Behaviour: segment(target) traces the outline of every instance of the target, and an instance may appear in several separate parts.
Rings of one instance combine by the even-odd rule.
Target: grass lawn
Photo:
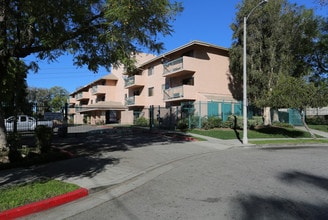
[[[328,140],[326,139],[281,139],[277,140],[254,140],[248,141],[252,144],[260,145],[267,144],[318,144],[323,143],[327,144],[328,142]]]
[[[253,130],[248,130],[248,138],[252,139],[265,138],[311,138],[311,135],[307,132],[291,128],[287,128],[275,127],[271,126],[273,127],[263,127]],[[243,135],[243,131],[241,130],[225,129],[217,129],[205,130],[195,129],[188,132],[202,135],[226,140],[231,139],[242,139]]]
[[[70,192],[80,188],[79,186],[73,184],[67,183],[57,180],[43,180],[45,181],[40,181],[26,184],[22,185],[17,185],[6,188],[0,188],[0,212],[6,210],[28,204],[30,203],[39,201],[50,198]]]
[[[312,139],[310,134],[307,132],[292,128],[287,128],[277,127],[271,126],[273,127],[261,127],[257,129],[253,130],[248,130],[248,138],[253,139],[248,142],[255,144],[261,145],[265,144],[290,144],[323,143],[328,143],[328,139]],[[225,140],[234,139],[238,139],[242,140],[243,134],[243,130],[223,129],[217,129],[205,130],[195,129],[188,132],[193,133]],[[311,128],[319,130],[328,132],[328,125],[319,126],[311,126]],[[321,136],[315,135],[319,138]],[[261,139],[267,139],[265,140],[259,140]],[[278,138],[274,140],[273,138]]]
[[[328,132],[328,125],[308,125],[311,129],[320,130],[321,131]]]

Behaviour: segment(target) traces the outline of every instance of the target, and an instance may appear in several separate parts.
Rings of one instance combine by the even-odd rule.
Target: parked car
[[[34,118],[30,116],[24,115],[19,115],[15,118],[17,119],[17,131],[34,131],[37,126],[40,125],[44,125],[53,128],[53,122],[51,121],[37,120]],[[14,125],[15,117],[13,116],[12,116],[4,120],[7,132],[14,131]]]

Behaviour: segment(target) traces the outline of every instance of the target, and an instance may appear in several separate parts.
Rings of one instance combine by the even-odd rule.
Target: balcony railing
[[[125,104],[128,106],[130,105],[134,105],[135,103],[135,96],[130,96],[132,97],[127,97],[126,100]]]
[[[163,64],[164,69],[163,71],[163,75],[166,76],[173,74],[190,73],[194,73],[195,71],[192,66],[193,66],[196,61],[197,60],[191,57],[181,57],[179,58],[174,60]]]
[[[144,97],[137,95],[135,96],[131,96],[127,98],[126,97],[125,104],[127,106],[145,106],[144,99]]]
[[[140,86],[144,86],[143,77],[140,75],[133,75],[135,76],[131,76],[125,79],[125,88],[130,87]]]
[[[78,105],[80,106],[75,106],[75,108],[73,109],[75,109],[74,113],[78,113],[85,109],[87,105]]]
[[[101,94],[105,94],[106,92],[106,90],[107,86],[99,85],[95,85],[97,86],[93,86],[91,89],[92,94],[94,95]]]
[[[164,90],[164,97],[163,97],[165,101],[169,101],[173,99],[175,100],[179,100],[186,99],[191,100],[196,99],[195,95],[194,86],[188,85],[184,85],[176,87],[175,87]]]
[[[89,99],[90,97],[89,98],[89,93],[87,92],[79,92],[81,93],[77,93],[75,98],[77,99],[75,100]]]
[[[69,97],[68,100],[68,104],[72,105],[76,104],[76,98],[75,97],[73,98],[74,97]]]

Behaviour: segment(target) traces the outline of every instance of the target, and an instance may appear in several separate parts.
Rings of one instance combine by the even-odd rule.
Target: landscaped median
[[[13,219],[48,209],[70,202],[88,195],[88,190],[80,187],[74,184],[67,183],[57,180],[44,180],[20,185],[16,185],[5,188],[0,188],[0,219]]]

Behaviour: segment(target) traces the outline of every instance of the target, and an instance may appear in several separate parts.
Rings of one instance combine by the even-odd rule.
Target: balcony
[[[72,114],[74,112],[75,113],[79,113],[87,108],[87,105],[78,105],[80,106],[75,106],[74,111],[72,107],[70,110],[71,111],[73,111],[69,113]]]
[[[68,109],[68,115],[76,114],[76,107],[71,107],[69,108]]]
[[[95,85],[97,86],[93,86],[91,89],[92,96],[93,95],[97,95],[106,94],[106,90],[108,89],[108,86],[100,85]]]
[[[77,101],[86,100],[87,100],[91,97],[90,96],[89,92],[79,92],[81,93],[77,93],[75,97]]]
[[[184,56],[164,64],[163,65],[164,69],[163,74],[164,77],[173,77],[190,74],[195,73],[195,63],[197,60],[197,59],[190,57],[188,57]]]
[[[144,84],[144,77],[140,75],[133,75],[135,76],[131,76],[126,79],[125,80],[125,87],[126,89],[129,88],[141,87],[144,86],[145,82]]]
[[[191,100],[195,100],[196,98],[196,94],[194,88],[194,86],[188,85],[184,85],[176,87],[175,87],[164,90],[164,96],[163,98],[165,102],[176,101]]]
[[[126,97],[125,105],[130,107],[135,106],[142,106],[146,105],[144,103],[144,99],[140,96],[131,96],[127,98]]]
[[[69,97],[68,99],[68,103],[71,107],[71,105],[75,105],[77,102],[75,97]]]

